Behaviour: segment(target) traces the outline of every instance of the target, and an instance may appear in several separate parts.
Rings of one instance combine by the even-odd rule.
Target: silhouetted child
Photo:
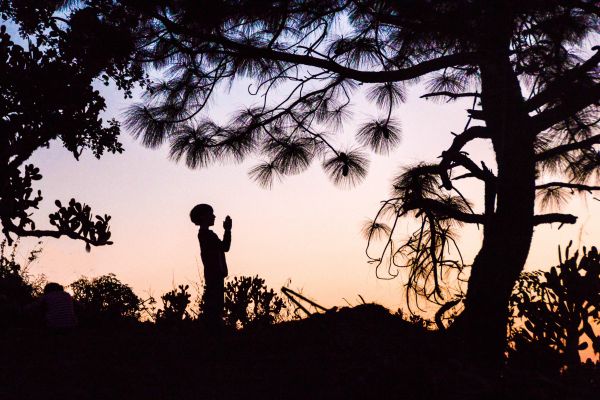
[[[50,329],[56,331],[63,331],[71,329],[77,325],[77,321],[74,310],[73,300],[70,294],[64,291],[63,286],[57,283],[51,282],[44,286],[44,294],[28,307],[28,309],[36,309],[41,310],[44,316],[46,326]]]
[[[204,299],[204,318],[209,328],[217,330],[221,328],[223,322],[224,300],[224,279],[228,274],[225,253],[230,250],[232,221],[228,215],[223,222],[224,235],[222,240],[212,231],[209,228],[214,225],[215,217],[212,206],[205,204],[198,204],[190,211],[190,218],[193,223],[199,226],[198,238],[200,245],[201,253],[201,257],[204,267],[205,288]]]

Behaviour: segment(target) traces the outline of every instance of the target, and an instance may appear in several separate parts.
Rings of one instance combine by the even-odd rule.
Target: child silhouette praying
[[[228,271],[225,254],[230,249],[232,221],[228,215],[223,222],[224,234],[222,240],[209,228],[214,225],[215,217],[212,206],[205,204],[198,204],[190,211],[190,218],[193,223],[199,226],[198,237],[204,269],[205,286],[204,301],[204,317],[207,324],[210,329],[220,329],[223,323],[224,299],[224,278],[228,276]]]

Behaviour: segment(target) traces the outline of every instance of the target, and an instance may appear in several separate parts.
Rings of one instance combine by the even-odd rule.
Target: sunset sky
[[[402,124],[403,136],[400,146],[389,156],[371,155],[369,174],[363,183],[353,189],[340,189],[330,182],[317,162],[306,172],[275,184],[271,190],[265,190],[249,179],[247,172],[259,159],[250,159],[239,165],[219,165],[199,170],[192,170],[168,160],[166,146],[157,151],[145,148],[123,129],[121,140],[126,151],[119,155],[106,155],[98,161],[88,153],[78,162],[57,143],[36,152],[30,161],[39,167],[44,177],[39,186],[45,199],[35,218],[41,226],[48,226],[47,215],[54,210],[54,199],[67,200],[72,197],[91,205],[94,213],[112,215],[111,225],[113,245],[93,249],[86,254],[83,243],[66,239],[43,239],[43,256],[30,270],[34,273],[44,273],[50,280],[68,284],[82,275],[90,277],[113,272],[124,282],[130,284],[141,297],[151,294],[157,298],[177,284],[199,282],[202,269],[196,235],[197,229],[189,220],[188,213],[195,204],[203,202],[213,205],[217,219],[214,230],[221,236],[223,218],[229,214],[233,220],[233,238],[228,260],[231,275],[258,275],[266,279],[268,286],[279,288],[291,279],[291,289],[302,289],[305,294],[327,307],[359,303],[359,293],[367,301],[376,301],[394,310],[403,304],[403,280],[379,280],[364,253],[366,242],[361,233],[361,227],[366,220],[374,217],[380,202],[389,195],[391,178],[403,167],[422,161],[434,161],[453,139],[449,131],[460,132],[465,125],[467,103],[438,104],[418,98],[424,89],[415,85],[409,92],[409,100],[398,108],[396,115]],[[557,230],[558,225],[537,227],[527,269],[547,268],[557,263],[557,245],[566,245],[571,238],[576,245],[597,245],[600,234],[600,202],[577,196],[565,209],[579,216],[578,224]],[[233,111],[254,102],[246,92],[247,82],[241,82],[229,92],[218,93],[207,114],[224,122]],[[377,114],[377,110],[357,96],[353,116],[336,137],[337,144],[352,146],[356,126]],[[471,262],[480,243],[481,231],[471,225],[463,230],[460,243],[466,262]],[[102,88],[109,106],[105,117],[121,118],[125,108],[137,100],[124,100],[118,91]],[[488,143],[482,141],[470,145],[466,150],[477,160],[485,160],[491,165]],[[467,184],[464,191],[475,204],[479,205],[479,186]],[[24,257],[36,240],[23,240],[19,256]],[[410,220],[406,220],[398,232],[411,232]]]
[[[0,399],[67,394],[95,399],[200,398],[378,399],[395,392],[401,398],[448,397],[554,398],[561,392],[591,400],[600,387],[600,43],[600,0],[515,1],[426,1],[328,0],[260,1],[0,0],[0,164],[0,355]]]

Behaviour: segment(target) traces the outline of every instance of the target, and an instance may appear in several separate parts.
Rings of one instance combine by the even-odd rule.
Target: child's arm
[[[224,252],[228,252],[230,248],[231,242],[231,235],[232,221],[231,219],[228,215],[223,222],[224,232],[222,243],[222,249]]]

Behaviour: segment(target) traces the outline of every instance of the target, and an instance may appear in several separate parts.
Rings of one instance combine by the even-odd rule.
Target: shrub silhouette
[[[600,353],[600,336],[596,334],[592,325],[594,320],[598,322],[600,318],[600,258],[597,248],[593,247],[588,251],[583,247],[583,256],[579,259],[579,251],[570,257],[569,252],[572,242],[566,248],[564,262],[559,250],[559,265],[544,273],[540,271],[522,274],[511,300],[511,305],[513,317],[509,326],[513,339],[517,344],[529,343],[548,350],[558,352],[564,365],[573,367],[580,364],[579,351],[588,348],[588,343],[584,341],[585,337],[591,342],[595,353]],[[523,326],[516,327],[517,318],[522,318]]]
[[[163,303],[163,309],[158,311],[156,317],[156,323],[174,323],[192,319],[192,318],[187,309],[190,302],[191,293],[188,293],[189,285],[179,285],[177,288],[170,291],[161,296],[161,299]]]
[[[275,293],[273,289],[268,289],[265,284],[265,280],[256,276],[252,277],[245,276],[235,277],[233,281],[227,282],[225,289],[225,325],[237,328],[246,328],[250,326],[263,325],[268,325],[278,321],[282,311],[285,306],[283,300]]]
[[[73,293],[73,297],[76,302],[80,319],[84,322],[93,323],[126,319],[137,320],[140,316],[141,312],[144,307],[144,303],[133,291],[129,286],[119,281],[114,274],[109,274],[91,279],[83,277],[70,284]]]
[[[15,320],[18,316],[20,309],[30,303],[41,294],[44,283],[44,277],[34,278],[28,272],[29,265],[36,260],[41,250],[38,248],[32,250],[29,254],[26,263],[22,265],[16,261],[18,242],[11,247],[7,247],[7,242],[5,239],[0,245],[0,324]]]

